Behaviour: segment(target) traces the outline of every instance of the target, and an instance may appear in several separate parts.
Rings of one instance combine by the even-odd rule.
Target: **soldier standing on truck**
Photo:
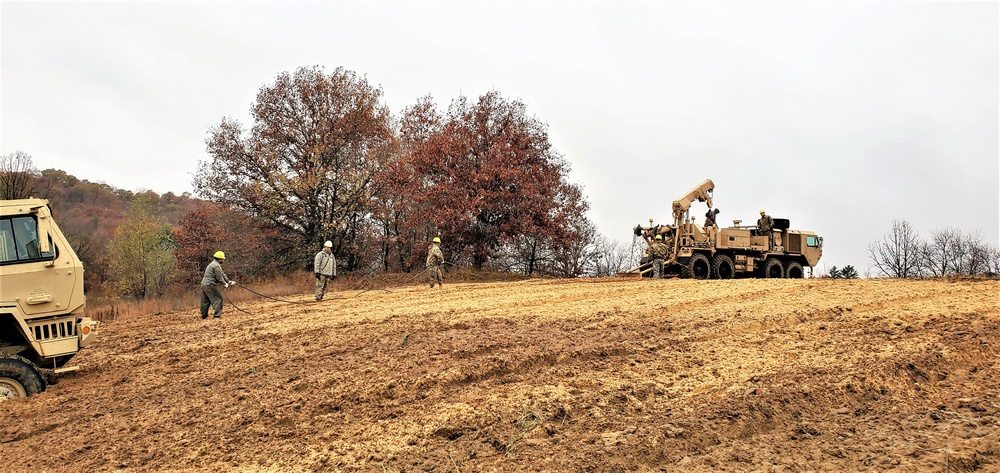
[[[652,259],[653,271],[653,277],[658,278],[662,277],[662,270],[664,262],[669,255],[669,250],[667,246],[663,241],[662,235],[658,234],[654,237],[654,241],[650,246],[650,251]]]
[[[430,287],[434,288],[436,281],[440,288],[443,287],[443,276],[442,272],[444,261],[443,255],[439,246],[441,241],[439,237],[435,237],[430,248],[429,247],[426,263],[426,267],[429,273],[430,283]]]
[[[711,227],[716,225],[716,215],[721,211],[717,209],[710,209],[706,214],[706,219],[704,225],[705,228]]]
[[[322,301],[328,281],[332,280],[336,278],[336,261],[335,257],[332,253],[332,247],[333,245],[331,241],[326,241],[322,250],[315,255],[314,262],[314,271],[316,278],[316,282],[315,301]]]
[[[228,287],[236,282],[228,279],[222,268],[221,264],[225,259],[225,254],[221,251],[217,251],[214,255],[214,259],[206,268],[201,284],[202,291],[201,296],[200,314],[202,319],[207,319],[209,306],[214,309],[214,318],[221,318],[221,314],[223,307],[223,299],[218,286]]]
[[[769,248],[773,247],[773,222],[771,217],[765,213],[765,209],[760,209],[760,214],[761,216],[757,223],[758,235],[767,235],[769,242]]]

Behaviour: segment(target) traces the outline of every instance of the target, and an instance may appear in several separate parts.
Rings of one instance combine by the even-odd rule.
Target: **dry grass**
[[[141,315],[158,314],[186,310],[197,310],[200,303],[200,287],[194,284],[189,287],[174,289],[159,297],[140,300],[131,300],[112,296],[87,294],[87,315],[95,320],[102,321],[122,319]],[[328,292],[387,289],[427,283],[427,275],[420,270],[409,273],[380,273],[368,276],[353,274],[338,277],[328,288]],[[295,274],[257,281],[238,281],[254,291],[267,296],[278,297],[314,294],[315,286],[313,273],[301,272]],[[467,268],[449,269],[445,276],[446,283],[467,282],[487,282],[527,280],[527,276],[518,274],[487,272]],[[245,301],[257,300],[262,297],[237,286],[223,290],[226,303],[236,305]]]

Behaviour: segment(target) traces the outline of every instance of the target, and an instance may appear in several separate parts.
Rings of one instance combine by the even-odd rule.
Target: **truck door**
[[[53,244],[46,225],[42,225],[40,230],[36,214],[0,217],[0,289],[0,295],[5,303],[16,301],[26,315],[43,315],[51,312],[64,311],[73,303],[67,299],[74,293],[75,284],[82,284],[82,276],[71,264],[60,264],[59,248]]]

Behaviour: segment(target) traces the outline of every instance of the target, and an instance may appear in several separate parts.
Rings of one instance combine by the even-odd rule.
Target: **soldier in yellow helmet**
[[[444,263],[444,258],[440,246],[441,241],[439,237],[435,237],[430,248],[429,247],[426,263],[426,267],[429,273],[430,281],[430,286],[432,289],[435,285],[435,281],[440,287],[443,287],[443,276],[442,272]]]
[[[650,246],[650,254],[652,258],[653,270],[653,277],[658,278],[662,277],[662,270],[663,264],[669,253],[669,249],[663,241],[663,238],[661,234],[657,234],[654,238],[653,242]]]
[[[201,284],[201,296],[200,313],[202,319],[207,319],[209,306],[214,309],[214,318],[220,318],[223,307],[223,299],[220,291],[218,287],[220,285],[227,287],[236,283],[228,278],[222,269],[221,263],[225,260],[226,257],[223,251],[217,251],[213,256],[213,260],[206,268]]]

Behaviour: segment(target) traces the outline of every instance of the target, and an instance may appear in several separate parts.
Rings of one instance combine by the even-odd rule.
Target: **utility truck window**
[[[53,259],[54,252],[41,253],[38,237],[37,223],[33,216],[19,217],[0,219],[0,264],[4,263],[23,262],[38,260]],[[50,248],[55,250],[51,244]]]

